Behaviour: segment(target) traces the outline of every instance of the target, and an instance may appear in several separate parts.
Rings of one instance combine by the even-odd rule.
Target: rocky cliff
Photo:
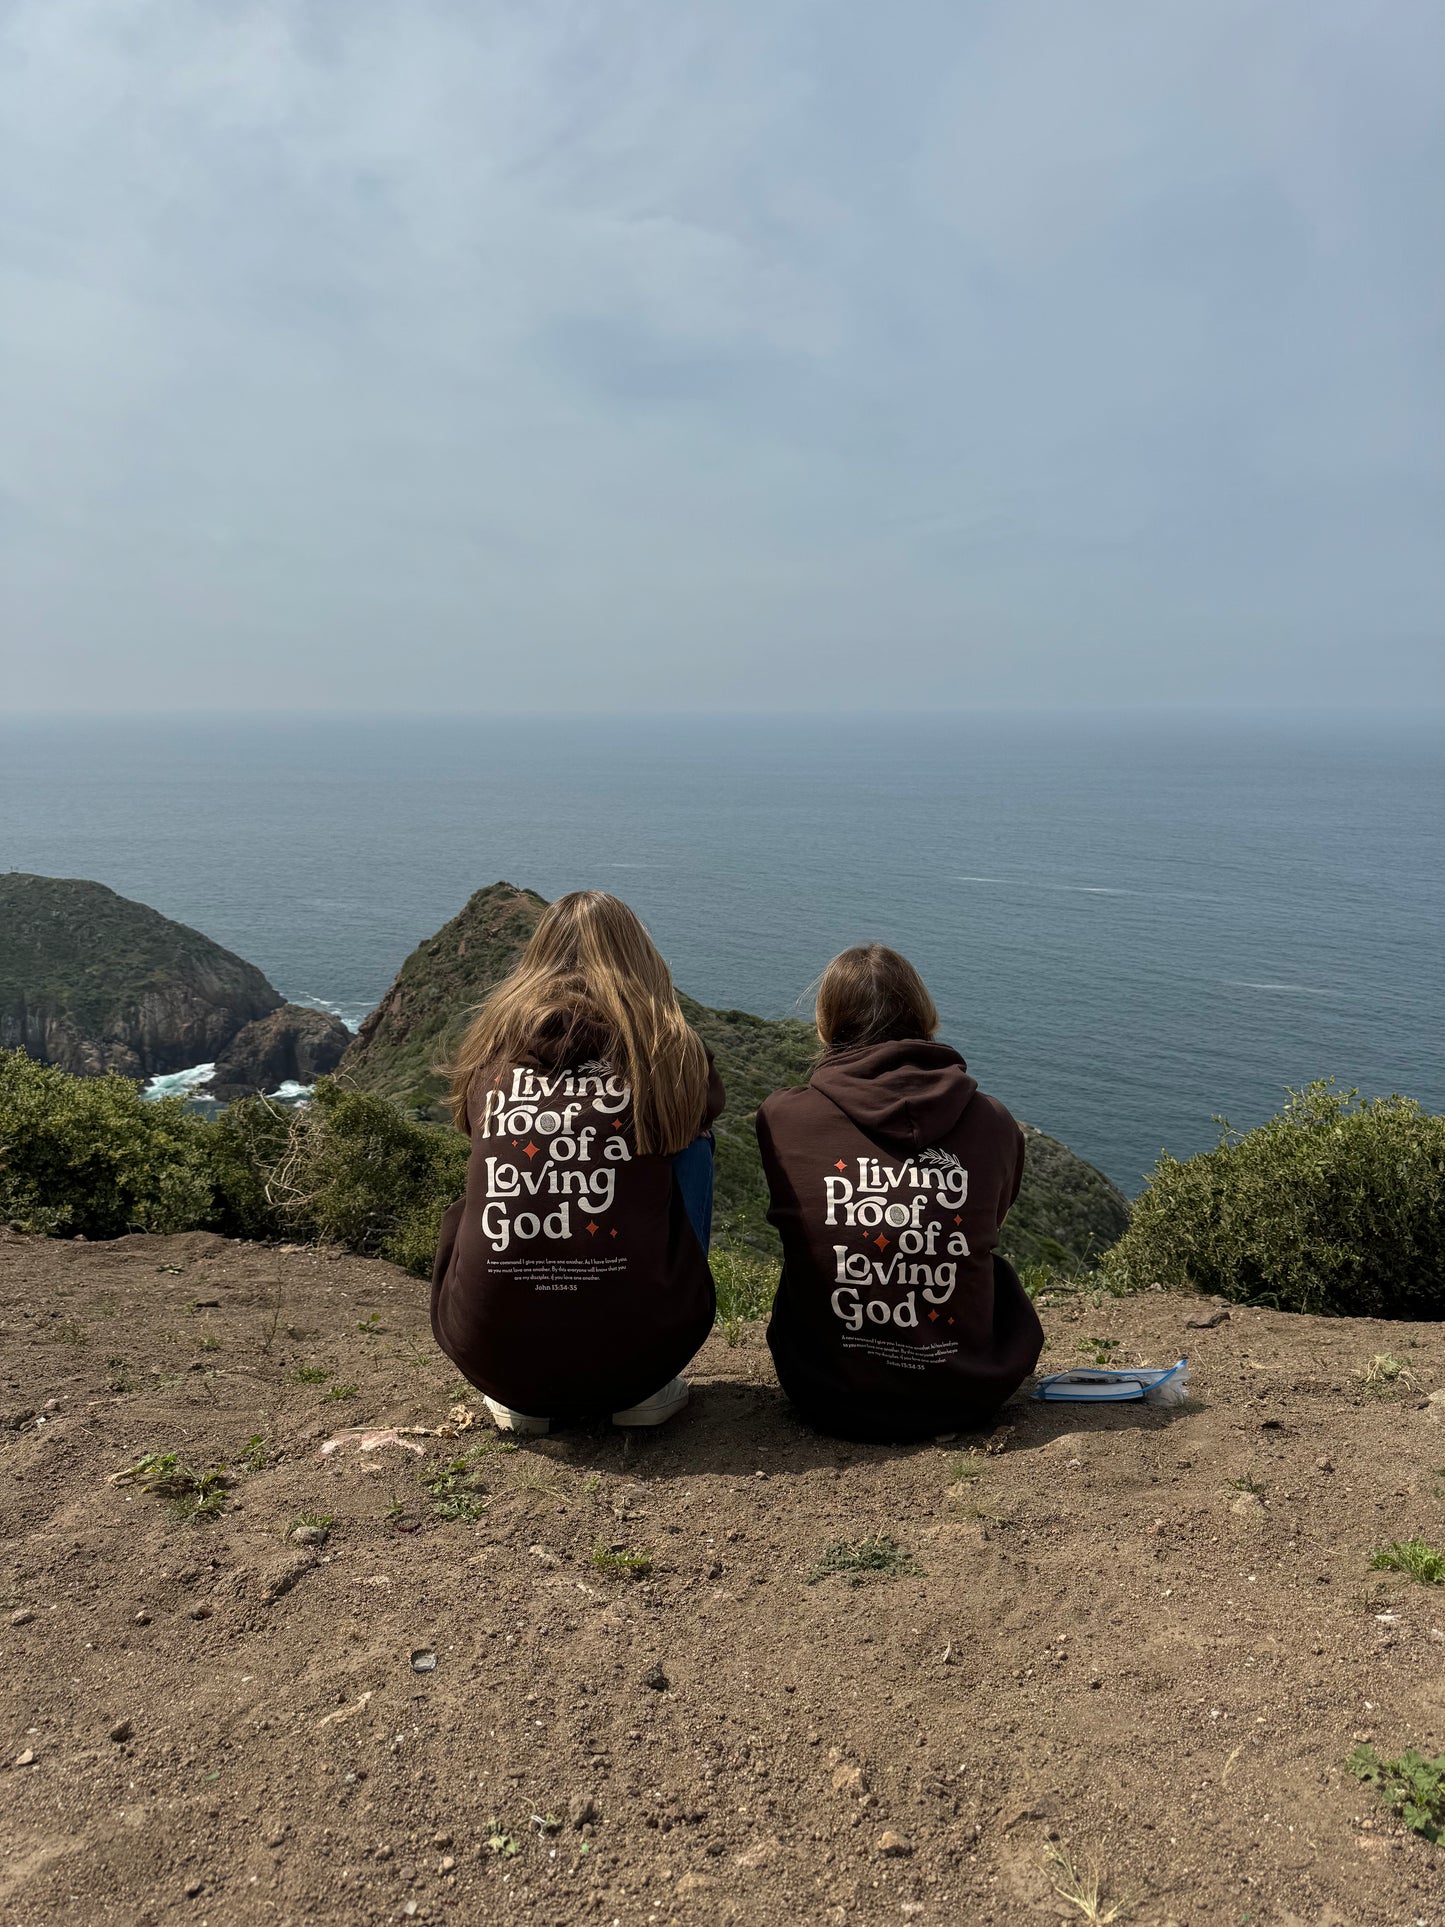
[[[281,1006],[282,999],[260,971],[199,933],[95,882],[11,873],[0,875],[0,1044],[83,1076],[114,1070],[141,1079],[216,1059],[243,1027]]]
[[[439,1119],[445,1083],[434,1067],[446,1060],[473,1009],[511,968],[546,905],[537,893],[500,882],[476,892],[459,914],[413,952],[341,1061],[342,1074],[358,1086],[394,1096]],[[717,1196],[720,1230],[770,1248],[774,1237],[765,1221],[766,1193],[752,1122],[757,1105],[775,1088],[806,1081],[817,1045],[812,1027],[797,1020],[767,1020],[745,1012],[709,1009],[683,996],[685,1013],[714,1052],[728,1095],[728,1108],[718,1125]],[[1115,1241],[1128,1223],[1129,1207],[1122,1193],[1101,1173],[1044,1133],[1031,1130],[1025,1185],[1005,1232],[1005,1251],[1017,1262],[1084,1263]]]
[[[275,1092],[285,1082],[308,1085],[337,1068],[353,1036],[337,1016],[305,1006],[286,1004],[245,1026],[218,1057],[205,1095],[225,1103],[250,1094]]]

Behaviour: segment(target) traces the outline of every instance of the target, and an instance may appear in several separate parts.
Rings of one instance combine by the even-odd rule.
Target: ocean
[[[1398,1090],[1445,1110],[1445,869],[1440,852],[1445,760],[1442,715],[1012,713],[788,718],[12,718],[0,724],[0,867],[96,879],[199,929],[261,967],[285,996],[334,1009],[354,1025],[378,1001],[405,955],[482,885],[503,878],[548,895],[590,884],[623,895],[648,922],[680,985],[704,1002],[777,1016],[809,1013],[808,987],[834,951],[862,939],[886,940],[912,957],[935,993],[944,1027],[985,1087],[1135,1192],[1161,1149],[1185,1157],[1217,1140],[1216,1113],[1245,1128],[1277,1109],[1287,1089],[1324,1075],[1373,1095]]]

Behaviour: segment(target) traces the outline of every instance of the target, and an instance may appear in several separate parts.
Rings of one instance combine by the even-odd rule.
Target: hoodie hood
[[[954,1048],[922,1039],[904,1039],[862,1046],[829,1054],[813,1073],[810,1086],[834,1103],[860,1131],[899,1149],[916,1152],[937,1144],[956,1126],[979,1087]]]

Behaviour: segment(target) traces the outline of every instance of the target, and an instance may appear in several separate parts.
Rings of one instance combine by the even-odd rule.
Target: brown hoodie
[[[573,1051],[571,1061],[550,1066],[538,1059],[510,1068],[495,1090],[475,1086],[468,1107],[472,1145],[465,1196],[445,1214],[433,1272],[431,1323],[439,1347],[480,1391],[525,1414],[561,1417],[617,1411],[643,1400],[684,1367],[705,1340],[716,1312],[712,1276],[674,1180],[671,1156],[636,1153],[628,1085],[604,1063]],[[723,1087],[710,1060],[705,1130],[723,1108]]]
[[[770,1218],[782,1236],[785,1263],[767,1335],[780,1382],[802,1412],[824,1428],[859,1437],[921,1436],[983,1423],[1032,1371],[1043,1342],[1039,1322],[1010,1265],[994,1256],[1002,1224],[1019,1190],[1024,1164],[1024,1135],[1002,1103],[981,1093],[958,1053],[946,1045],[911,1038],[828,1054],[805,1089],[777,1091],[759,1110],[756,1126],[771,1195]]]

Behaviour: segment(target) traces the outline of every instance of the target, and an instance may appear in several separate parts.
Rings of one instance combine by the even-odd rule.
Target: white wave
[[[1132,889],[1112,886],[1092,886],[1055,882],[1036,878],[1012,879],[972,875],[954,877],[957,882],[994,884],[1024,888],[1035,888],[1049,891],[1107,895],[1112,896],[1132,896],[1147,894]]]
[[[210,1062],[177,1072],[155,1075],[143,1087],[142,1096],[149,1101],[175,1096],[188,1096],[196,1093],[209,1082],[215,1071],[215,1062]]]
[[[1262,992],[1325,996],[1329,996],[1334,994],[1330,989],[1287,983],[1250,981],[1246,980],[1223,980],[1228,987],[1244,988]]]
[[[273,1092],[267,1094],[271,1097],[281,1102],[296,1102],[308,1098],[313,1094],[314,1086],[287,1079]]]

